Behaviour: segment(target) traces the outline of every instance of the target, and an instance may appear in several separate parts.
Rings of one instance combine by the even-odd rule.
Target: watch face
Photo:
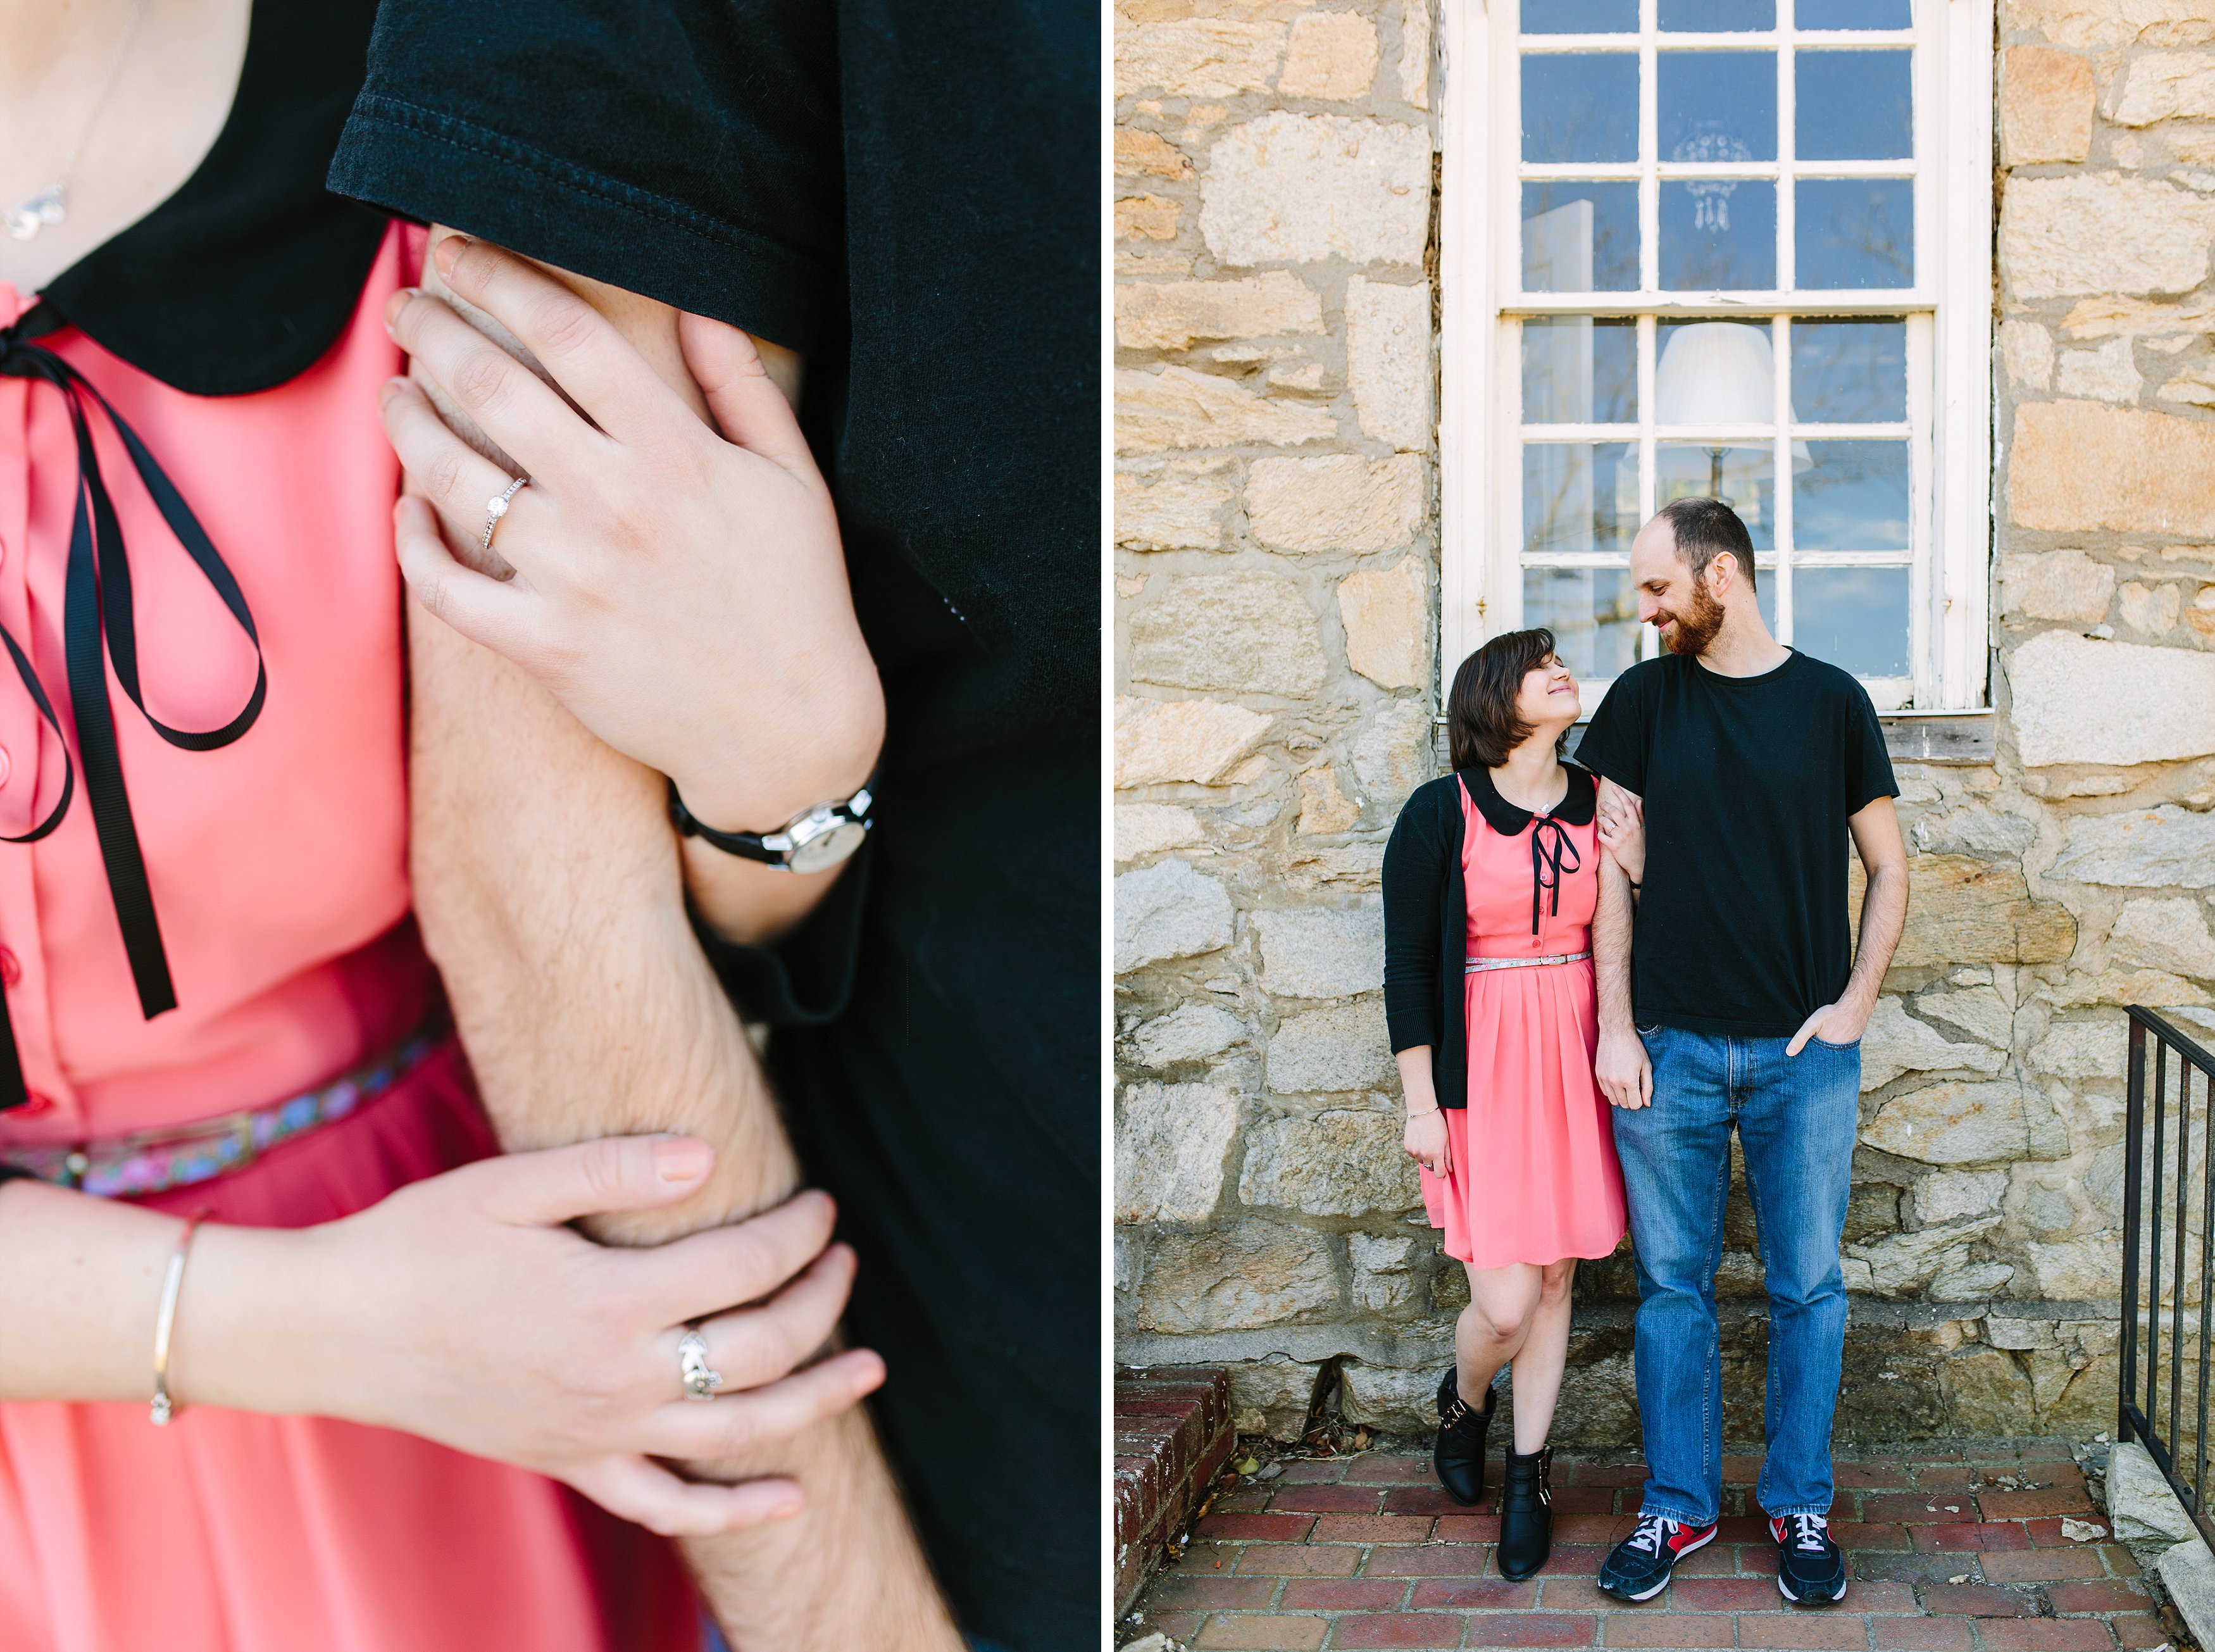
[[[867,835],[867,827],[858,821],[841,820],[835,826],[795,846],[787,863],[793,872],[804,874],[819,871],[840,863],[856,851]]]

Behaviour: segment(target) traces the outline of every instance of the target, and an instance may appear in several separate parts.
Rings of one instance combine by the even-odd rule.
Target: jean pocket
[[[1839,1043],[1822,1038],[1819,1035],[1811,1035],[1810,1042],[1827,1048],[1842,1052],[1855,1052],[1859,1050],[1862,1041],[1859,1037],[1848,1043]]]

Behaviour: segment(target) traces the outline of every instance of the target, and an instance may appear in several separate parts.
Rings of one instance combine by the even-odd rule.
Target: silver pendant
[[[67,216],[64,185],[57,183],[28,199],[7,212],[4,220],[9,235],[23,242],[34,238],[44,226],[63,223]]]

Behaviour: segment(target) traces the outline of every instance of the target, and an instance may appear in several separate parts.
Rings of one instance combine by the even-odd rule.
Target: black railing
[[[2129,1008],[2129,1044],[2122,1252],[2118,1441],[2141,1441],[2207,1538],[2215,1543],[2215,1513],[2208,1499],[2211,1336],[2211,1264],[2215,1262],[2215,1164],[2211,1164],[2209,1118],[2215,1110],[2215,1055],[2157,1013],[2134,1005]],[[2198,1322],[2192,1355],[2187,1357],[2187,1315],[2195,1296]],[[2185,1379],[2187,1366],[2193,1373],[2187,1407]],[[2169,1082],[2172,1066],[2176,1073],[2173,1102]]]

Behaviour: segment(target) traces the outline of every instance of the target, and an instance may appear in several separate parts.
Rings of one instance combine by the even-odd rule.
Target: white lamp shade
[[[1656,421],[1662,425],[1758,425],[1771,423],[1775,408],[1775,365],[1770,329],[1737,322],[1697,322],[1673,329],[1655,369]],[[1661,441],[1657,457],[1661,476],[1707,478],[1710,474],[1710,447],[1696,440],[1672,439]],[[1723,448],[1724,483],[1727,488],[1770,476],[1771,462],[1766,445],[1742,445]],[[1813,460],[1804,442],[1792,445],[1792,470],[1808,470]]]

